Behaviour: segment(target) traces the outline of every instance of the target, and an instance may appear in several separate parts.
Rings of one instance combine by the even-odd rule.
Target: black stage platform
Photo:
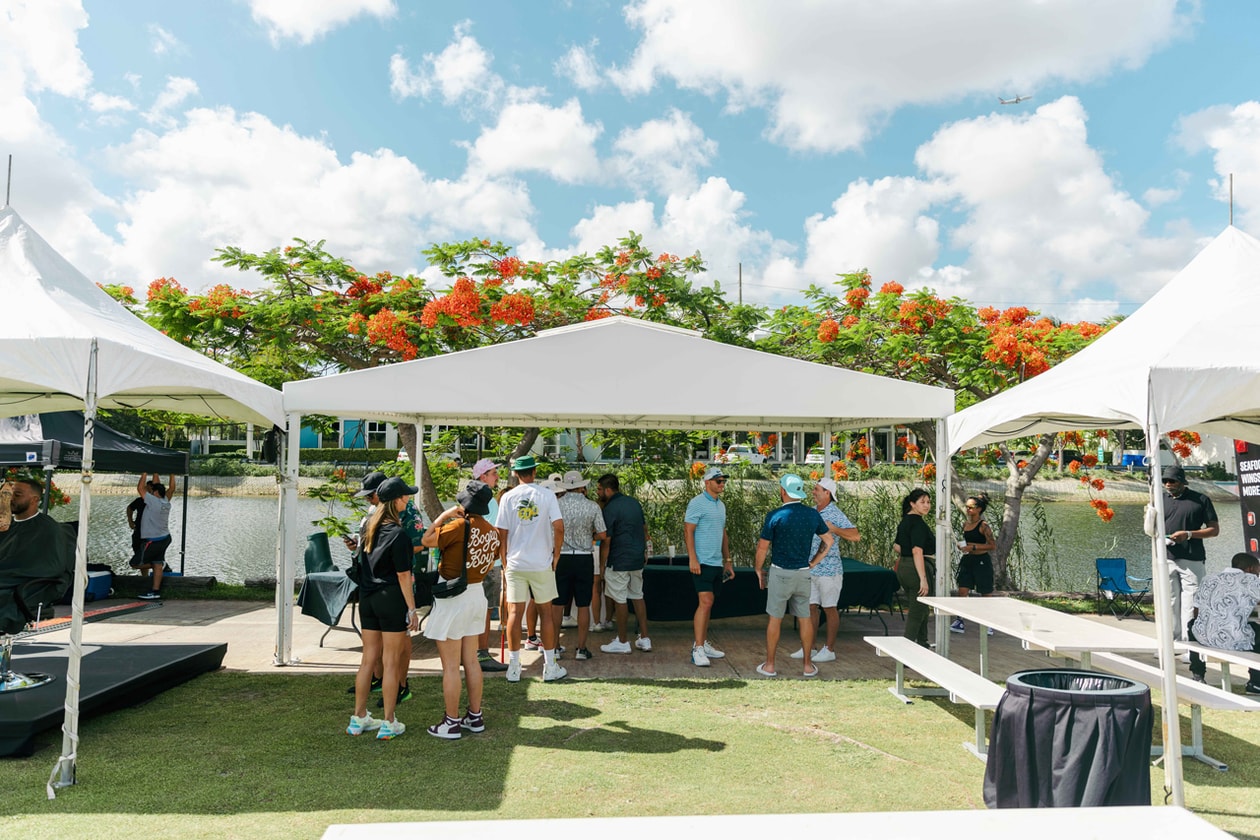
[[[80,719],[142,702],[199,675],[220,668],[228,645],[105,645],[85,644],[81,666]],[[64,716],[68,644],[43,642],[36,639],[22,639],[13,646],[12,669],[20,673],[45,673],[56,677],[51,683],[24,690],[0,692],[0,757],[31,755],[34,736],[44,730],[60,726]]]

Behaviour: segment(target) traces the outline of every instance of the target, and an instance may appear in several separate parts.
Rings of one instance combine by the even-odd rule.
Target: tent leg
[[[181,536],[180,557],[180,573],[182,576],[185,572],[186,547],[187,531],[189,482],[190,476],[187,471],[183,477],[182,492]]]
[[[277,550],[277,580],[275,598],[277,614],[277,638],[273,664],[280,666],[298,663],[292,652],[292,640],[294,593],[294,571],[296,564],[296,548],[292,540],[297,532],[297,497],[300,454],[300,434],[301,414],[287,414],[287,446],[282,448],[282,478],[278,517],[279,521]]]
[[[950,590],[950,559],[954,550],[954,542],[951,530],[951,523],[950,450],[946,421],[942,418],[937,420],[936,427],[937,440],[934,454],[937,466],[935,483],[936,497],[936,551],[937,563],[935,593],[938,597],[947,595]],[[935,616],[935,635],[938,654],[948,658],[951,634],[948,630],[948,616],[938,611]],[[988,642],[982,631],[982,641]]]

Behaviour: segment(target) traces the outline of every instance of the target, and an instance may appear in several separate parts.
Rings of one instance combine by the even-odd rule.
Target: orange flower
[[[818,329],[817,338],[820,342],[829,343],[835,339],[839,331],[839,324],[833,319],[828,318],[823,320]]]
[[[821,471],[814,470],[816,471],[811,471],[809,478],[814,481],[821,479],[822,475]]]
[[[1084,454],[1081,459],[1083,464],[1086,468],[1092,468],[1098,465],[1098,459],[1096,455],[1090,454]]]
[[[706,465],[702,462],[697,461],[692,464],[690,471],[692,478],[698,478],[702,476],[706,469]]]

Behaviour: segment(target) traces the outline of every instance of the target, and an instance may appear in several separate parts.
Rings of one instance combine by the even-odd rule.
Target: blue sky
[[[15,155],[13,207],[92,278],[143,286],[156,276],[173,276],[192,288],[255,282],[208,262],[217,246],[269,249],[296,237],[320,239],[365,270],[424,270],[422,250],[434,242],[474,236],[503,240],[531,259],[595,250],[634,228],[656,249],[704,255],[713,278],[732,288],[742,263],[745,299],[774,305],[800,299],[800,289],[851,269],[991,305],[1025,304],[1070,320],[1132,312],[1227,224],[1223,179],[1235,173],[1235,224],[1260,235],[1260,107],[1256,91],[1260,3],[1159,0],[901,0],[897,2],[694,0],[424,4],[393,0],[231,0],[199,4],[123,0],[0,0],[0,152]],[[997,103],[1017,93],[1033,97],[1017,106]]]

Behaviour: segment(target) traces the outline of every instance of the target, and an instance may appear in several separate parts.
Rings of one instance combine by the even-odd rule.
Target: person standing
[[[494,658],[489,649],[489,643],[492,615],[497,618],[502,596],[502,574],[501,561],[496,556],[494,565],[484,577],[482,583],[488,606],[482,634],[478,638],[478,659],[482,672],[499,672],[507,670],[508,665]],[[496,522],[499,508],[498,500],[494,497],[499,481],[498,465],[490,458],[481,458],[472,467],[472,479],[485,484],[492,491],[485,518],[490,524]]]
[[[935,580],[935,535],[926,520],[931,511],[931,496],[923,488],[915,488],[902,501],[902,517],[898,525],[893,548],[896,559],[894,570],[909,601],[904,636],[924,647],[928,647],[927,629],[929,608],[918,599],[932,594]]]
[[[484,626],[487,601],[481,582],[499,557],[500,533],[485,517],[494,494],[488,484],[473,480],[458,494],[456,506],[440,513],[423,539],[423,546],[441,550],[439,574],[442,581],[456,580],[460,575],[462,566],[468,584],[464,592],[449,598],[436,598],[426,625],[425,636],[436,642],[443,672],[444,719],[427,729],[431,736],[448,740],[460,739],[462,732],[481,733],[485,730],[482,708],[483,676],[477,653],[477,639]],[[459,671],[462,663],[468,699],[465,715],[458,717],[461,687]]]
[[[594,575],[593,546],[596,540],[603,541],[608,535],[601,508],[585,495],[589,482],[577,471],[568,471],[562,478],[564,493],[558,501],[564,524],[563,546],[556,571],[557,596],[553,603],[554,620],[559,627],[562,622],[562,616],[571,601],[577,608],[577,646],[574,659],[587,660],[593,658],[587,646]]]
[[[386,478],[384,472],[372,471],[362,478],[360,490],[354,494],[355,498],[366,499],[368,506],[365,515],[361,518],[357,532],[353,536],[349,535],[343,536],[343,543],[353,556],[358,550],[358,546],[362,543],[367,525],[379,502],[375,492]],[[370,692],[377,693],[382,690],[383,668],[379,660],[375,663],[370,688]],[[356,687],[353,683],[346,692],[354,695]],[[358,599],[360,593],[354,592],[352,598]]]
[[[1188,640],[1216,648],[1260,653],[1260,626],[1249,620],[1260,598],[1260,560],[1248,553],[1237,553],[1232,559],[1230,568],[1214,574],[1203,580],[1195,596],[1195,615],[1188,627]],[[1190,653],[1190,670],[1195,681],[1205,682],[1206,664],[1196,651]],[[1255,695],[1260,694],[1260,670],[1251,667],[1245,693]]]
[[[379,503],[369,519],[363,535],[360,586],[360,617],[362,632],[362,655],[355,686],[355,708],[346,731],[354,736],[377,729],[377,740],[389,740],[404,733],[406,726],[396,718],[395,708],[401,687],[405,684],[406,674],[400,672],[400,663],[407,661],[402,648],[410,646],[409,632],[419,629],[419,617],[416,611],[413,580],[413,546],[400,521],[399,512],[419,489],[394,476],[380,483],[375,492]],[[382,696],[384,720],[376,721],[366,709],[371,689],[373,671],[378,662],[383,668]]]
[[[702,478],[703,491],[688,502],[684,517],[684,542],[688,554],[689,568],[699,604],[693,616],[693,644],[691,654],[692,664],[698,667],[708,667],[713,659],[725,658],[725,653],[708,642],[707,633],[716,591],[722,583],[735,577],[726,528],[726,508],[721,496],[728,478],[718,466],[707,469]]]
[[[1163,468],[1162,479],[1164,490],[1164,519],[1167,548],[1168,571],[1170,578],[1172,612],[1177,621],[1174,627],[1174,640],[1187,639],[1187,626],[1193,614],[1195,594],[1205,572],[1206,552],[1202,540],[1219,535],[1219,520],[1211,500],[1207,496],[1187,488],[1185,472],[1181,466],[1171,465]]]
[[[536,462],[532,455],[525,455],[512,461],[512,470],[520,483],[501,497],[496,525],[501,536],[501,547],[508,603],[508,641],[510,656],[506,677],[509,682],[519,682],[521,674],[519,630],[527,601],[532,597],[538,604],[548,604],[557,596],[555,572],[564,538],[563,520],[554,493],[535,482]],[[540,611],[544,661],[543,681],[563,680],[569,674],[557,661],[558,634],[552,610],[544,609]]]
[[[755,670],[765,677],[776,677],[775,655],[781,632],[782,619],[788,610],[798,619],[804,676],[811,677],[818,675],[818,667],[812,663],[813,626],[810,620],[811,570],[819,564],[830,550],[834,539],[826,523],[816,509],[799,503],[807,496],[801,476],[787,474],[779,480],[782,506],[766,515],[756,549],[755,567],[760,587],[767,592],[767,659]],[[815,536],[819,537],[816,550],[811,551]],[[764,567],[769,556],[769,571]]]
[[[821,614],[826,615],[826,644],[810,657],[813,662],[827,662],[836,660],[835,647],[840,619],[838,605],[843,583],[843,565],[839,540],[833,539],[832,545],[820,563],[811,570],[810,619],[816,637]],[[823,519],[832,535],[848,542],[859,542],[860,532],[834,502],[837,486],[832,478],[823,478],[816,483],[813,492],[815,508]],[[817,552],[821,539],[815,535],[810,552]],[[803,648],[792,654],[793,659],[803,658]]]
[[[989,552],[996,549],[996,541],[989,525],[983,518],[989,502],[987,493],[980,493],[966,498],[964,510],[965,516],[963,539],[958,543],[962,554],[956,579],[958,597],[968,597],[971,590],[978,591],[982,597],[990,596],[994,590],[994,574]],[[948,628],[955,633],[965,633],[965,622],[959,617],[955,617]],[[993,635],[993,629],[989,628],[989,634]]]
[[[169,496],[177,492],[175,475],[171,474],[167,485],[163,486],[155,472],[150,483],[147,473],[142,473],[137,484],[137,493],[144,498],[144,507],[140,519],[140,530],[143,543],[139,568],[142,573],[151,574],[151,590],[136,596],[141,599],[155,601],[161,599],[160,591],[165,564],[165,555],[172,541],[169,526],[171,507]]]
[[[597,492],[604,503],[603,514],[608,536],[601,544],[601,571],[605,580],[606,593],[613,600],[617,637],[600,648],[603,652],[611,654],[629,654],[633,651],[628,638],[628,603],[633,606],[639,632],[633,646],[644,653],[652,650],[643,595],[643,569],[646,564],[648,532],[642,506],[637,500],[620,493],[618,477],[609,472],[597,480]]]
[[[131,531],[132,556],[129,564],[132,569],[140,569],[143,550],[143,541],[140,530],[140,522],[145,504],[143,495],[139,495],[126,507],[126,517],[128,526]],[[151,490],[151,482],[146,488]]]

